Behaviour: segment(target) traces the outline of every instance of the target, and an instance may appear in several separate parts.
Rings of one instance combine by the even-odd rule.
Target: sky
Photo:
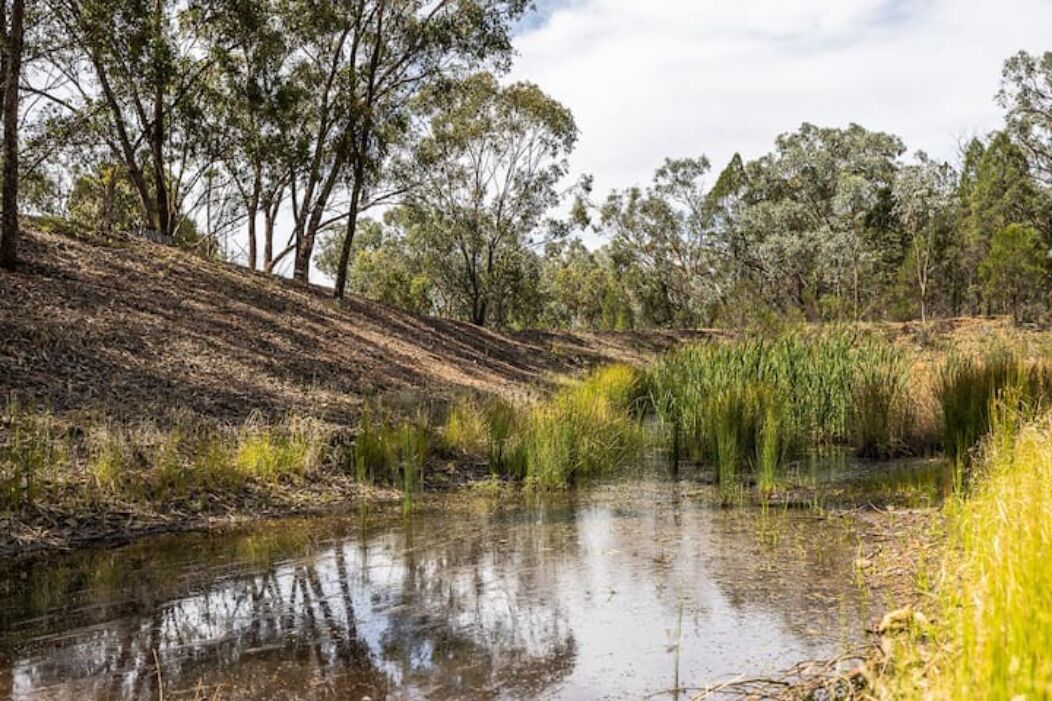
[[[572,173],[595,175],[596,194],[645,182],[666,157],[709,156],[716,175],[736,151],[747,159],[771,151],[775,137],[806,122],[839,128],[852,123],[902,136],[908,148],[955,162],[962,140],[999,128],[1004,114],[995,101],[1003,60],[1020,50],[1052,51],[1052,0],[538,0],[537,10],[520,25],[514,44],[518,52],[509,80],[530,80],[574,111],[581,137],[571,160]]]

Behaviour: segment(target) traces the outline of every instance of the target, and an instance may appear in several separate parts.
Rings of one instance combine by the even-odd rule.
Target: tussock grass
[[[119,423],[99,415],[82,414],[59,421],[48,413],[25,409],[9,401],[0,415],[0,508],[15,509],[49,496],[91,502],[110,500],[167,502],[197,496],[207,492],[236,492],[251,482],[270,484],[287,481],[298,482],[321,466],[329,457],[333,431],[318,421],[293,417],[273,424],[256,417],[239,426],[216,425],[187,415],[172,416],[164,425],[148,420]]]
[[[638,457],[647,439],[640,421],[647,408],[647,391],[644,373],[628,365],[616,364],[598,369],[579,381],[566,380],[551,398],[515,406],[500,398],[462,399],[454,404],[441,431],[447,445],[470,454],[487,456],[493,474],[514,479],[523,479],[531,486],[542,489],[561,488],[619,467]]]
[[[68,436],[50,414],[25,409],[12,399],[8,401],[3,417],[6,430],[6,441],[0,436],[0,508],[13,509],[32,504],[45,495],[60,478],[69,461]]]
[[[421,412],[414,419],[383,417],[374,407],[365,407],[355,439],[353,458],[356,480],[370,484],[383,483],[395,486],[402,490],[409,506],[415,493],[422,489],[424,470],[431,445],[431,432],[429,419]]]
[[[935,584],[936,613],[934,630],[919,630],[895,643],[892,672],[876,681],[881,698],[977,699],[1004,700],[1049,698],[1052,693],[1052,523],[1052,420],[1046,418],[1016,430],[1017,411],[1002,404],[994,413],[994,431],[978,463],[980,471],[969,498],[948,505],[948,551]]]
[[[441,433],[447,446],[467,454],[477,456],[486,456],[493,474],[520,479],[524,477],[526,469],[525,450],[521,433],[524,412],[498,396],[483,398],[462,398],[453,405]]]
[[[555,396],[530,408],[522,422],[527,483],[541,489],[560,488],[623,466],[638,458],[646,442],[646,435],[635,413],[641,412],[645,389],[643,374],[629,366],[615,365],[595,371],[583,381],[560,390]]]
[[[860,456],[878,459],[890,458],[908,451],[915,412],[910,396],[911,367],[914,359],[901,347],[889,344],[871,343],[858,361],[852,388],[851,424],[853,444]]]

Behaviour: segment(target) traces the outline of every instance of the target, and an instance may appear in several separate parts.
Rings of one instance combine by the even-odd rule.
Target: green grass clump
[[[852,393],[851,423],[854,446],[861,457],[887,459],[908,451],[914,409],[909,397],[912,359],[903,348],[889,344],[872,344],[866,351],[856,370]]]
[[[948,505],[949,544],[935,592],[938,607],[934,632],[929,637],[900,639],[893,655],[893,673],[877,681],[884,698],[987,699],[994,701],[1049,698],[1052,693],[1052,568],[1048,564],[1052,554],[1052,444],[1052,423],[1047,419],[1017,431],[998,428],[999,439],[989,441],[981,459],[981,473],[968,499]]]
[[[443,431],[443,436],[447,444],[451,447],[473,455],[480,455],[488,452],[490,444],[490,435],[489,418],[484,404],[480,401],[467,398],[462,398],[455,403],[450,410]]]
[[[41,498],[67,465],[69,458],[66,434],[50,414],[24,410],[15,401],[9,401],[0,421],[0,509],[14,509],[31,504]]]
[[[709,406],[714,402],[732,410],[759,386],[778,393],[788,401],[789,416],[781,428],[787,438],[817,442],[830,442],[845,436],[850,407],[850,389],[855,366],[852,337],[845,333],[829,332],[814,334],[791,334],[774,339],[754,338],[728,343],[713,342],[694,345],[671,353],[656,364],[649,376],[650,395],[660,416],[669,423],[678,425],[683,434],[684,448],[689,456],[699,459],[711,456],[715,439],[710,431],[714,424],[712,418],[721,408]],[[735,395],[737,400],[727,400],[727,393]]]
[[[277,427],[267,425],[255,426],[250,424],[244,428],[234,459],[234,465],[237,472],[243,476],[265,482],[276,482],[282,480],[298,481],[320,466],[328,436],[315,421],[294,418]]]
[[[485,399],[463,398],[453,405],[442,431],[447,446],[471,455],[486,456],[492,473],[518,479],[524,478],[526,469],[525,450],[521,434],[523,419],[521,410],[499,397],[490,397]]]
[[[1010,396],[1018,409],[1033,416],[1049,405],[1052,398],[1052,369],[1043,363],[1029,363],[1013,351],[1001,349],[991,352],[982,357],[950,355],[939,370],[936,391],[942,411],[944,451],[956,464],[967,463],[969,454],[991,430],[994,404]]]
[[[561,488],[604,473],[629,463],[639,456],[646,442],[646,435],[638,419],[632,415],[632,407],[641,395],[642,376],[628,366],[615,366],[595,372],[582,382],[562,389],[553,397],[532,407],[524,419],[523,436],[527,483],[545,489]]]
[[[367,407],[363,412],[355,438],[353,457],[356,479],[361,482],[370,484],[383,483],[397,486],[410,501],[414,493],[422,489],[424,470],[429,453],[431,430],[426,416],[418,415],[414,420],[379,417],[373,408]]]
[[[102,493],[115,493],[121,490],[124,485],[131,482],[138,465],[133,444],[127,432],[105,424],[99,424],[92,427],[88,435],[88,457],[87,468],[95,489]]]

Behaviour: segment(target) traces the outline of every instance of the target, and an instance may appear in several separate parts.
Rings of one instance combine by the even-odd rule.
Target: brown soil
[[[338,304],[324,288],[302,285],[230,264],[203,260],[184,251],[143,241],[89,242],[48,233],[26,232],[21,244],[22,266],[16,273],[0,272],[0,396],[16,392],[22,400],[62,413],[85,408],[125,416],[141,416],[183,410],[218,419],[240,420],[256,410],[270,417],[290,413],[315,416],[337,423],[351,423],[364,398],[404,390],[427,393],[460,388],[496,392],[516,392],[542,384],[555,375],[610,361],[641,362],[685,339],[703,332],[603,333],[537,332],[506,334],[451,320],[420,317],[353,296]]]

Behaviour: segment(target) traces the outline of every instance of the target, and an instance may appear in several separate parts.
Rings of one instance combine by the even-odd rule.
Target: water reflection
[[[703,683],[727,674],[771,672],[803,659],[832,654],[860,635],[865,603],[851,580],[855,540],[846,525],[805,513],[721,510],[670,495],[668,485],[632,484],[577,495],[507,504],[460,501],[430,505],[407,521],[386,516],[282,522],[239,534],[164,536],[110,552],[87,553],[22,565],[0,577],[0,692],[15,699],[158,698],[158,672],[168,700],[219,691],[222,699],[407,698],[634,698],[673,686],[677,674],[684,683]],[[677,629],[682,638],[677,671],[674,651]]]

